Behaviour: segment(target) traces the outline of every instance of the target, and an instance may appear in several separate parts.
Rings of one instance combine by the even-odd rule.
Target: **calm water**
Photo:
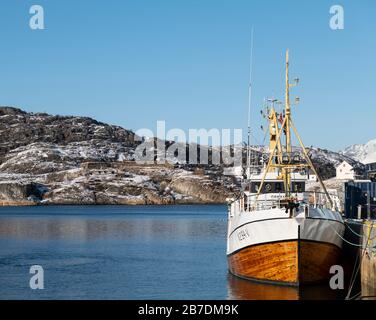
[[[139,206],[135,207],[121,206],[52,206],[50,207],[0,207],[0,299],[299,299],[309,299],[314,298],[333,299],[338,298],[334,292],[324,287],[316,287],[298,293],[296,289],[257,284],[237,279],[228,275],[226,260],[226,206]],[[30,275],[29,268],[33,265],[41,265],[44,269],[44,290],[31,290],[29,286]]]

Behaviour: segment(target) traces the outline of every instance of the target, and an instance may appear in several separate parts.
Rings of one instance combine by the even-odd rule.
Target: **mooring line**
[[[361,238],[364,238],[364,235],[361,235],[356,232],[348,225],[347,226],[349,230],[350,228],[350,231],[356,235]],[[368,240],[371,241],[375,239],[376,239],[376,236],[373,237]]]
[[[357,267],[357,271],[354,278],[352,283],[349,289],[348,294],[346,298],[348,300],[354,286],[356,278],[358,274],[361,267],[361,264],[364,258],[366,251],[368,247],[368,242],[372,233],[372,231],[374,226],[373,222],[371,225],[371,229],[369,233],[369,236],[367,242],[367,246],[364,247],[361,260],[359,262]]]

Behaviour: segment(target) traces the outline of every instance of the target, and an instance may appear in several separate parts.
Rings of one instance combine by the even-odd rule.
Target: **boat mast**
[[[285,96],[285,129],[284,127],[286,138],[286,153],[290,160],[291,157],[292,150],[291,141],[291,117],[290,94],[290,86],[291,86],[289,82],[289,50],[287,50],[286,53],[286,73]],[[286,195],[289,195],[291,186],[291,176],[289,168],[286,167],[282,170],[284,170],[285,183],[286,191]]]
[[[262,190],[264,185],[267,173],[271,167],[281,168],[285,185],[287,199],[291,194],[291,171],[298,168],[305,168],[307,167],[312,169],[318,178],[322,188],[328,200],[334,209],[334,204],[329,194],[323,181],[317,171],[306,149],[292,120],[291,113],[290,97],[289,96],[290,87],[294,87],[298,84],[299,80],[297,77],[291,85],[289,82],[289,52],[287,49],[286,54],[286,74],[285,109],[285,115],[280,130],[277,130],[277,134],[275,140],[278,142],[284,132],[286,136],[286,155],[288,158],[285,164],[284,161],[284,157],[282,153],[282,164],[273,164],[273,159],[276,152],[277,151],[281,152],[278,147],[278,143],[275,143],[270,153],[269,160],[263,175],[259,189],[256,196],[256,202]],[[307,163],[308,164],[296,164],[292,163],[291,128],[295,134],[295,135],[298,140]]]

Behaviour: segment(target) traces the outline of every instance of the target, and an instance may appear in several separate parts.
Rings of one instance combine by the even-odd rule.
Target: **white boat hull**
[[[250,212],[240,212],[229,216],[227,252],[230,272],[240,277],[269,282],[279,282],[294,285],[324,281],[329,278],[331,266],[338,263],[342,246],[342,238],[345,228],[341,215],[337,212],[321,208],[311,208],[309,218],[304,211],[291,218],[284,209],[275,208]],[[303,270],[309,270],[310,275],[302,274]]]

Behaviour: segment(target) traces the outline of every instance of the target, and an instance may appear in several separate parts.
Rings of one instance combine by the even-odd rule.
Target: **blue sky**
[[[264,98],[273,95],[283,100],[284,80],[284,56],[286,48],[290,48],[291,76],[300,76],[300,86],[291,92],[301,98],[301,104],[294,108],[295,122],[306,144],[337,150],[354,143],[364,143],[376,137],[376,81],[376,4],[374,0],[331,1],[271,0],[200,0],[126,0],[120,1],[72,0],[2,0],[0,24],[0,105],[11,105],[33,112],[42,111],[54,114],[90,116],[104,122],[120,125],[129,129],[149,128],[156,131],[156,120],[165,120],[168,128],[246,128],[250,27],[255,27],[253,117],[256,142],[262,141],[264,135],[258,127],[263,123],[259,113]],[[45,12],[45,30],[32,31],[29,27],[29,7],[34,4],[43,5]],[[334,4],[343,5],[345,12],[345,29],[334,31],[329,28],[329,8]]]

